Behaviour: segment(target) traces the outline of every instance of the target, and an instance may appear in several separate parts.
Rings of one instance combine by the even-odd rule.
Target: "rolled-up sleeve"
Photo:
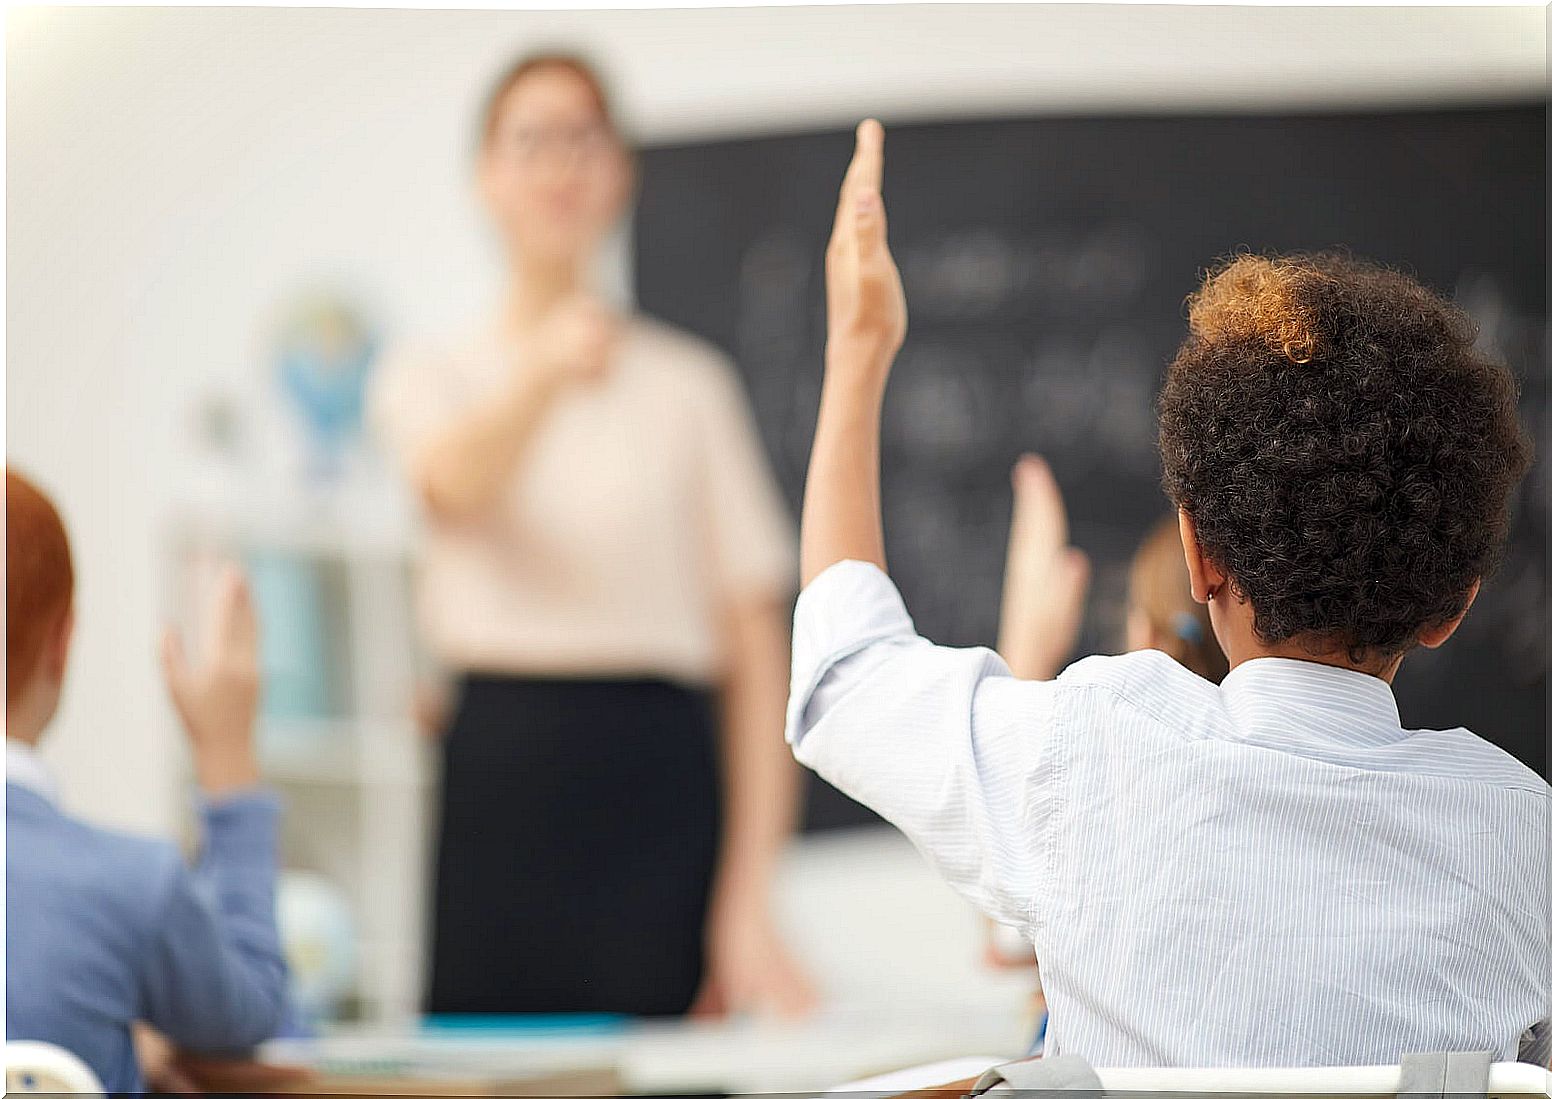
[[[279,802],[269,791],[251,790],[200,805],[206,841],[198,866],[192,872],[174,857],[162,884],[157,923],[143,961],[142,1016],[180,1045],[197,1052],[233,1052],[245,1050],[275,1035],[282,1025],[286,1004],[287,970],[275,921]]]
[[[786,733],[798,760],[899,828],[959,892],[998,920],[1020,926],[1039,922],[1034,886],[1047,875],[1059,770],[1053,740],[1057,684],[1015,680],[999,656],[985,648],[959,649],[937,646],[919,636],[894,584],[871,564],[844,560],[819,575],[801,593],[795,610],[792,679]]]

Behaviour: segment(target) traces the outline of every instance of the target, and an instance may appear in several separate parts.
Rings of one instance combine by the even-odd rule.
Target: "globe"
[[[366,382],[379,342],[360,310],[342,298],[328,293],[303,299],[287,312],[280,328],[278,343],[278,372],[282,387],[299,413],[310,438],[309,473],[319,480],[331,480],[341,473],[346,448],[360,432]]]
[[[340,888],[320,874],[307,871],[284,871],[280,876],[277,893],[277,916],[283,948],[290,968],[292,1008],[308,1024],[336,1018],[343,1003],[353,990],[357,957],[356,933],[348,901]]]

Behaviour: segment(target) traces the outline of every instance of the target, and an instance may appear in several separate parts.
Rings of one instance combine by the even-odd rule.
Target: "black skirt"
[[[704,924],[720,838],[720,792],[713,696],[657,680],[546,680],[471,674],[463,682],[456,712],[445,738],[427,1010],[434,1013],[616,1012],[637,1015],[681,1015],[690,1005],[701,980]]]

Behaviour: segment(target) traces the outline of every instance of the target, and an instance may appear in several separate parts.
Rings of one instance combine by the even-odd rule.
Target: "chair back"
[[[1439,1086],[1431,1086],[1419,1068],[1431,1067],[1415,1060],[1409,1073],[1401,1066],[1266,1068],[1088,1068],[1084,1065],[1049,1066],[1057,1072],[1046,1072],[1037,1059],[994,1065],[978,1078],[971,1074],[975,1060],[943,1062],[847,1083],[828,1092],[827,1099],[853,1099],[904,1095],[916,1099],[959,1099],[977,1087],[991,1099],[1023,1091],[1030,1094],[1072,1089],[1094,1096],[1128,1097],[1149,1095],[1265,1097],[1269,1099],[1431,1099],[1484,1096],[1488,1099],[1552,1098],[1552,1072],[1528,1063],[1499,1063],[1488,1066],[1485,1087],[1453,1085],[1447,1073]]]
[[[64,1093],[105,1094],[105,1089],[90,1067],[76,1055],[56,1045],[40,1041],[19,1040],[5,1042],[6,1093]]]
[[[1217,1093],[1319,1099],[1387,1099],[1424,1094],[1410,1089],[1400,1065],[1382,1066],[1291,1068],[1154,1069],[1118,1068],[1095,1070],[1108,1092],[1181,1092],[1205,1095]],[[1516,1099],[1527,1096],[1552,1096],[1552,1073],[1531,1064],[1500,1063],[1489,1066],[1485,1095],[1490,1099]],[[1436,1089],[1429,1099],[1436,1099],[1441,1094],[1460,1096],[1470,1094],[1457,1089]]]

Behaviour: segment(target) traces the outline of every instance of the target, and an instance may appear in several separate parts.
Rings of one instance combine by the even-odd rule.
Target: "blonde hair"
[[[1129,602],[1133,611],[1145,617],[1155,638],[1155,646],[1194,673],[1214,682],[1220,681],[1228,671],[1227,661],[1214,636],[1206,607],[1193,599],[1176,517],[1172,514],[1156,523],[1133,556],[1129,580]]]

